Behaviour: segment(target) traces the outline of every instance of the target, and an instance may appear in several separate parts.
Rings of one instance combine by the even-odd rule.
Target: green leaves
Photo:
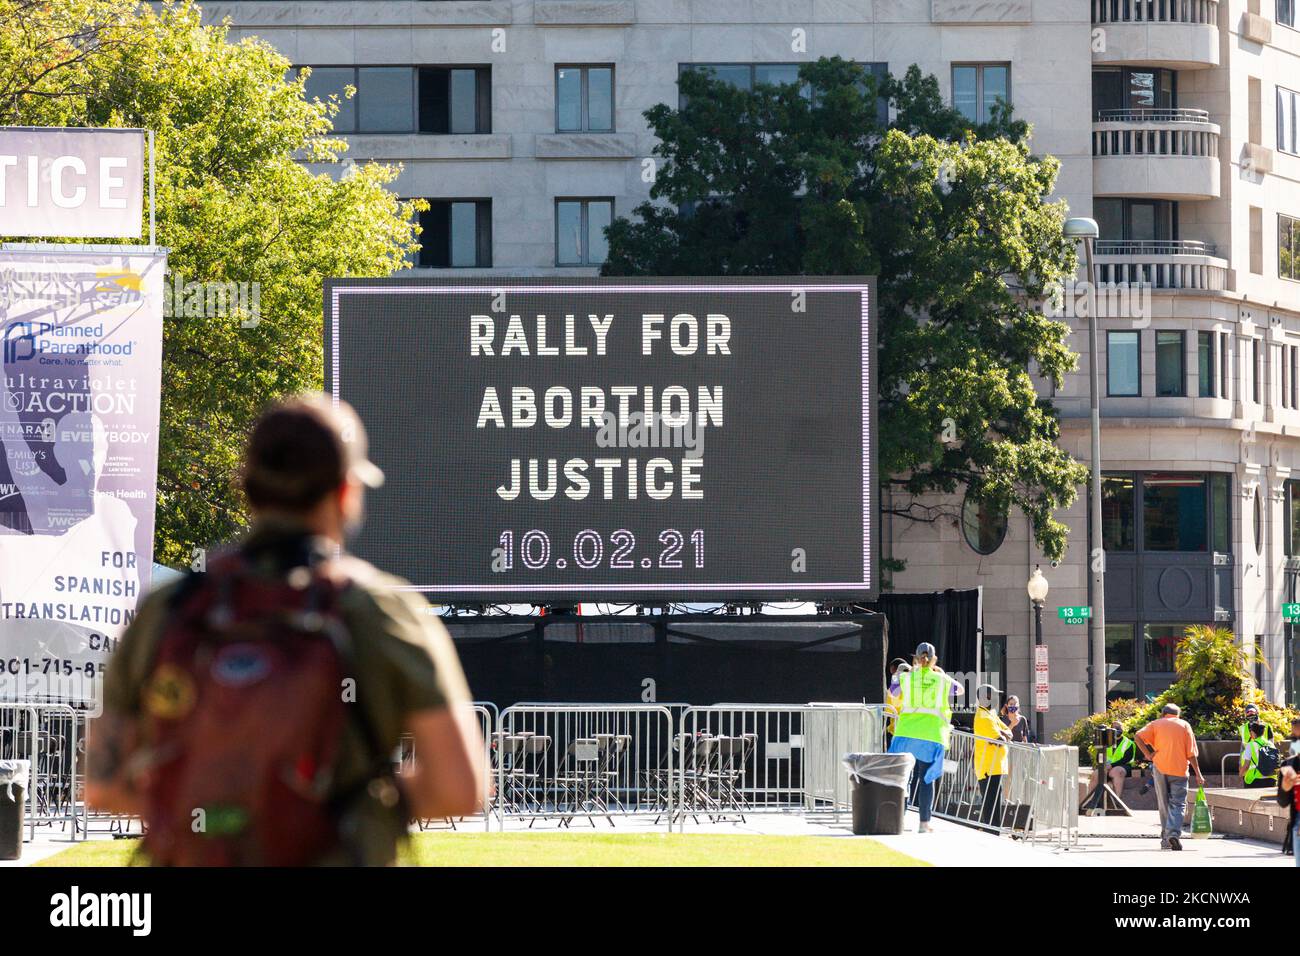
[[[608,275],[808,274],[813,275],[879,275],[880,464],[894,488],[894,513],[933,522],[945,513],[932,496],[967,488],[999,508],[1019,507],[1031,519],[1038,544],[1050,560],[1064,555],[1067,529],[1052,515],[1072,502],[1087,471],[1055,445],[1059,428],[1051,403],[1037,398],[1030,370],[1058,383],[1075,362],[1066,327],[1031,307],[1047,286],[1074,273],[1074,248],[1063,238],[1064,205],[1048,201],[1060,166],[1054,158],[1033,157],[1026,143],[1029,127],[999,106],[990,122],[976,127],[942,102],[937,82],[912,66],[903,77],[877,80],[857,65],[834,57],[805,65],[798,85],[737,90],[701,72],[681,76],[682,109],[657,106],[645,114],[661,140],[653,200],[611,226]],[[896,118],[888,128],[880,124],[877,95],[889,99]]]
[[[259,316],[225,310],[180,311],[165,320],[162,415],[156,545],[157,561],[188,565],[193,548],[231,538],[247,522],[235,482],[243,439],[258,411],[274,397],[322,385],[322,281],[327,276],[383,276],[401,268],[415,247],[414,204],[400,202],[388,188],[400,171],[393,167],[339,163],[347,144],[327,136],[335,106],[305,100],[302,78],[286,79],[291,63],[260,40],[229,42],[224,27],[201,25],[197,7],[166,4],[155,14],[147,5],[121,0],[62,0],[58,3],[0,0],[0,108],[5,122],[32,125],[138,126],[156,131],[158,243],[169,248],[169,282],[243,284],[258,291]]]

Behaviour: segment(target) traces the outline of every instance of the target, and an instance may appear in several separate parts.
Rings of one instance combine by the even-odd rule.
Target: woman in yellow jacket
[[[900,684],[901,676],[911,670],[909,663],[899,658],[891,662],[889,666],[886,690],[885,695],[886,699],[884,711],[885,715],[885,742],[887,747],[892,736],[895,722],[898,715],[902,699]]]
[[[1008,743],[1012,738],[1012,731],[1000,718],[994,708],[999,691],[990,684],[981,684],[976,691],[976,712],[974,718],[974,766],[981,793],[980,823],[996,827],[1000,825],[1001,783],[1008,767]]]

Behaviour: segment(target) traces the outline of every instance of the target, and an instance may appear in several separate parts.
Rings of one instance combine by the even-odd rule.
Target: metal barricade
[[[85,713],[67,704],[33,703],[2,703],[0,707],[0,759],[27,760],[31,766],[27,799],[27,819],[30,829],[28,838],[34,838],[36,826],[60,825],[73,840],[85,836],[87,810],[84,799]]]
[[[883,751],[885,714],[883,706],[848,703],[811,703],[804,715],[804,750],[807,758],[804,785],[806,810],[810,812],[829,809],[838,822],[840,811],[851,808],[851,781],[842,764],[842,757],[848,753],[879,753]]]
[[[805,718],[810,708],[805,705],[721,704],[687,708],[681,715],[673,749],[678,753],[677,798],[677,822],[684,827],[687,817],[694,821],[744,820],[747,813],[767,811],[792,811],[804,808],[806,755],[804,748]]]
[[[539,820],[554,820],[565,828],[582,819],[595,828],[602,819],[613,827],[617,817],[640,815],[673,823],[673,787],[675,759],[672,747],[672,715],[662,705],[544,704],[511,706],[501,713],[499,730],[494,735],[497,813],[503,829],[506,819],[528,820],[530,828]]]
[[[1040,758],[1033,766],[1039,773],[1032,791],[1032,827],[1029,835],[1032,840],[1054,838],[1059,845],[1076,845],[1078,838],[1078,786],[1079,754],[1076,747],[1055,745],[1032,748]]]
[[[143,821],[140,817],[94,810],[85,803],[86,761],[87,748],[92,742],[94,717],[86,710],[77,708],[74,725],[76,737],[75,760],[72,767],[72,790],[76,807],[74,831],[77,837],[84,838],[92,832],[107,832],[115,837],[142,836],[144,831]]]
[[[490,702],[476,702],[470,705],[476,717],[483,744],[483,764],[486,769],[484,803],[482,814],[484,830],[490,830],[492,814],[498,810],[494,805],[493,784],[495,773],[494,763],[495,753],[492,743],[498,712],[496,705]],[[413,735],[403,733],[394,756],[395,771],[398,776],[414,773],[416,756]],[[416,824],[421,831],[431,828],[434,821],[425,819],[416,819]],[[444,822],[453,830],[457,829],[455,818],[445,818]]]
[[[34,778],[39,762],[38,714],[35,706],[13,703],[0,704],[0,759],[29,761],[31,765],[26,801],[25,815],[29,828],[29,839],[34,839],[36,822],[36,810]]]
[[[1058,843],[1074,844],[1078,834],[1077,797],[1078,757],[1076,748],[1065,746],[1041,747],[1027,744],[986,739],[963,731],[953,731],[944,759],[944,771],[934,785],[934,815],[993,832],[1036,841],[1054,835]],[[915,802],[914,791],[909,802]]]

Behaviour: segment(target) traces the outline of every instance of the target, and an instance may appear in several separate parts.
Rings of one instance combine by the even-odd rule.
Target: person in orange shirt
[[[1189,768],[1194,772],[1197,785],[1204,786],[1204,779],[1199,767],[1197,745],[1191,726],[1180,718],[1180,709],[1177,704],[1168,703],[1162,706],[1161,717],[1149,723],[1135,735],[1135,742],[1147,760],[1151,762],[1162,820],[1161,849],[1182,850],[1181,835],[1186,806]]]

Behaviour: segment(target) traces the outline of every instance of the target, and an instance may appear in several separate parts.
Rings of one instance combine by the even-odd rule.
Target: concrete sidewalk
[[[873,837],[888,846],[938,866],[1096,867],[1186,867],[1259,866],[1295,868],[1293,857],[1282,855],[1279,843],[1216,836],[1204,841],[1184,835],[1182,852],[1159,849],[1159,820],[1157,811],[1135,811],[1133,817],[1087,817],[1080,819],[1080,835],[1077,846],[1066,848],[1050,844],[1034,845],[941,820],[934,821],[935,832],[923,835],[915,832],[917,817],[910,811],[907,816],[907,832],[897,837]]]
[[[17,860],[0,860],[0,868],[30,866],[76,845],[61,833],[49,833],[46,827],[37,828],[35,840],[23,844],[21,857]]]

